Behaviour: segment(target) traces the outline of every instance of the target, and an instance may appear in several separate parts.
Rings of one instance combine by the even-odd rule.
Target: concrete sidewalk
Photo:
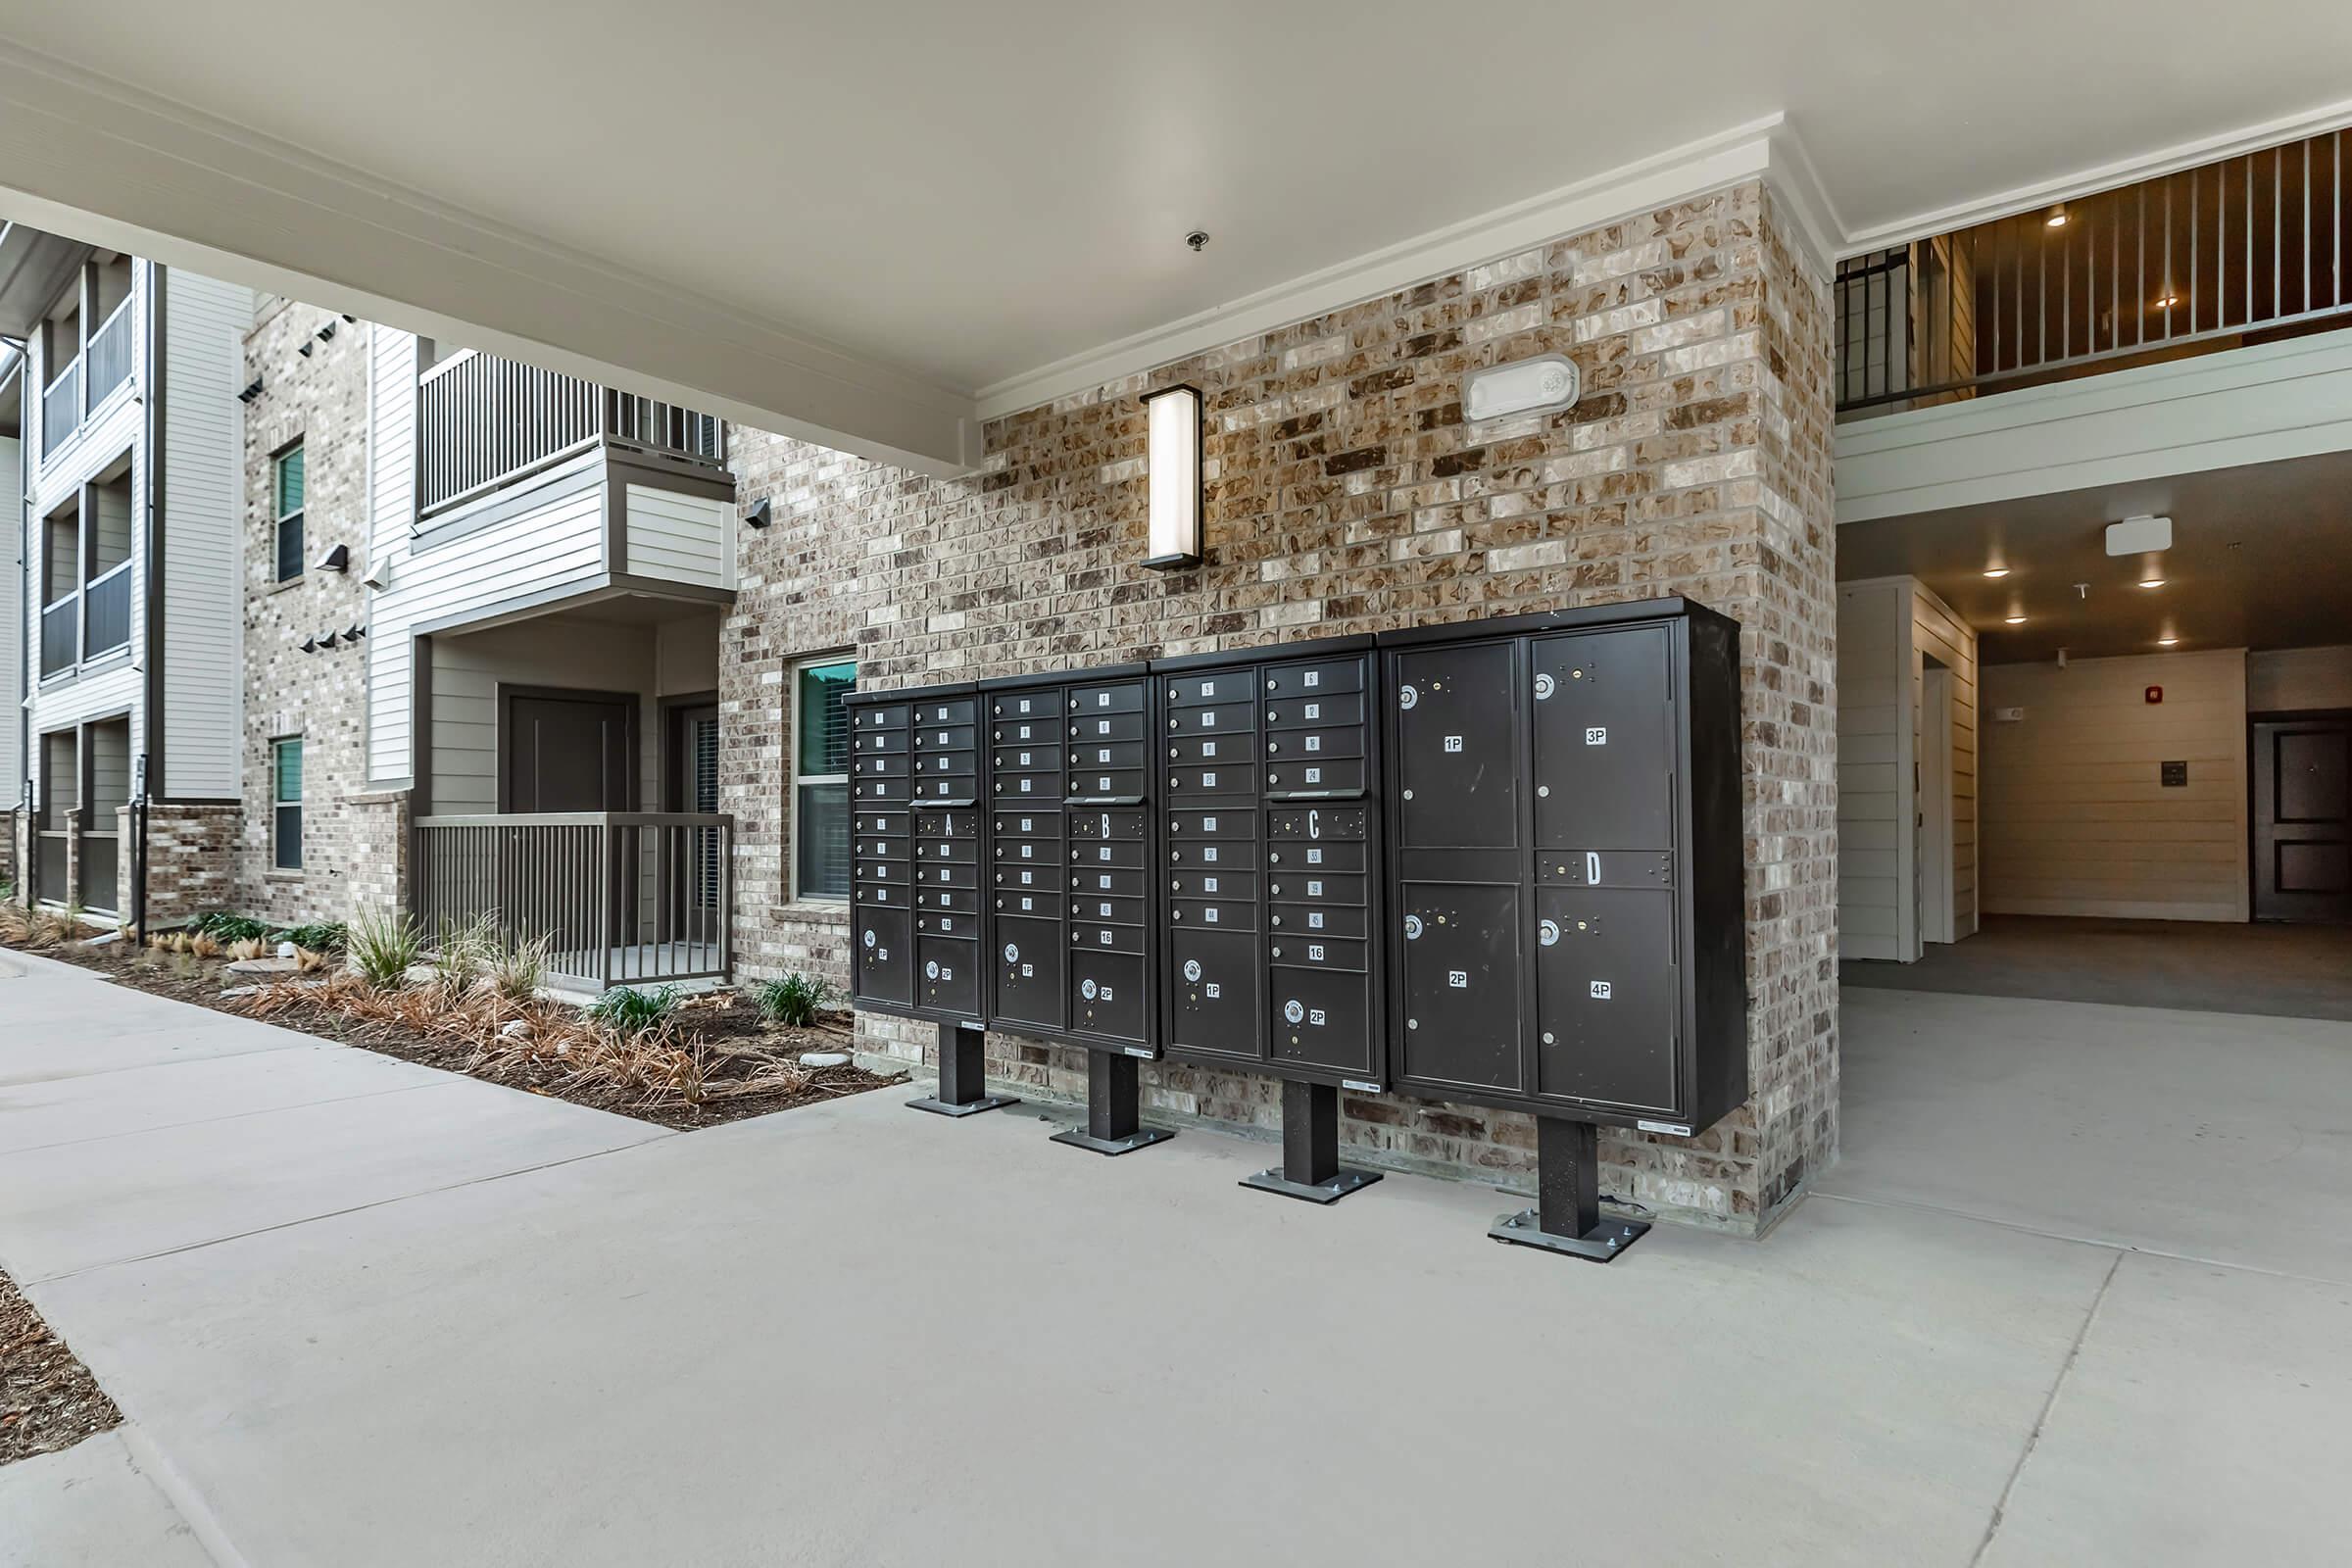
[[[400,1087],[357,1052],[349,1077],[316,1063],[259,1080],[273,1103],[238,1115],[225,1078],[169,1126],[144,1076],[197,1072],[193,1060],[111,1071],[78,1108],[48,1099],[0,1160],[0,1255],[36,1264],[28,1292],[125,1409],[161,1491],[218,1556],[256,1564],[1276,1562],[1452,1560],[1920,1564],[2319,1560],[2349,1527],[2352,1292],[2343,1285],[2135,1252],[1888,1201],[1812,1200],[1761,1245],[1663,1228],[1607,1270],[1491,1244],[1483,1229],[1506,1199],[1460,1185],[1398,1177],[1328,1210],[1240,1190],[1267,1147],[1198,1133],[1116,1161],[1053,1145],[1027,1109],[953,1122],[914,1114],[886,1093],[677,1137],[475,1083]],[[56,1534],[67,1493],[0,1470],[0,1538],[20,1516]],[[220,1204],[158,1200],[164,1187],[206,1189],[229,1171]],[[81,999],[91,1036],[123,997]]]

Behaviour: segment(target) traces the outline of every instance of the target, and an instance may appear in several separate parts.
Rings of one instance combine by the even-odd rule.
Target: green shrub
[[[790,1027],[808,1027],[815,1022],[819,1010],[831,997],[831,989],[823,979],[796,972],[781,978],[761,982],[755,988],[754,996],[760,1014],[765,1021]]]
[[[664,985],[652,991],[625,986],[607,991],[586,1008],[587,1016],[624,1036],[638,1034],[661,1025],[676,1010],[683,999],[676,985]]]
[[[345,921],[328,921],[304,924],[280,930],[272,934],[271,941],[289,941],[298,947],[315,953],[327,954],[340,954],[348,951],[349,933]]]
[[[380,989],[396,989],[405,983],[408,970],[416,962],[422,949],[422,937],[415,922],[405,913],[373,909],[351,922],[348,931],[348,949],[354,967],[368,984]]]
[[[200,933],[222,945],[251,940],[269,940],[273,938],[273,928],[260,920],[226,911],[213,911],[199,917],[189,928],[192,933]]]

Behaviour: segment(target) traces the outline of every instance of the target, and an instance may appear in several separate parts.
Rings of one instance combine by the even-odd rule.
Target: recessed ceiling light
[[[2180,640],[2177,635],[2167,635],[2158,639],[2159,646],[2171,647],[2176,646]]]
[[[1984,569],[1983,575],[1988,578],[1997,579],[2009,575],[2012,568],[2004,566],[1991,566]]]
[[[2012,625],[2024,624],[2027,617],[2020,612],[2011,614],[2005,617],[2006,623]]]
[[[2050,209],[2045,217],[2045,226],[2052,228],[2064,227],[2067,223],[2070,216],[2063,204],[2058,204]]]
[[[2166,585],[2167,579],[2161,576],[2152,576],[2140,580],[2138,586],[2144,589],[2153,589]]]
[[[2181,304],[2180,296],[2175,293],[2167,292],[2151,302],[2150,309],[2154,311],[2164,311],[2174,309]]]

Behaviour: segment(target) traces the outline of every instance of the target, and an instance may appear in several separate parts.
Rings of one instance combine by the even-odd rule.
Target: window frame
[[[270,869],[276,872],[304,870],[304,798],[307,791],[306,757],[303,734],[272,737],[270,742]],[[295,797],[290,801],[283,796],[283,755],[286,747],[294,748],[298,783]],[[288,810],[292,812],[292,861],[286,859]]]
[[[270,500],[273,516],[271,563],[274,582],[282,584],[302,579],[307,573],[307,529],[305,522],[308,484],[307,456],[304,438],[298,436],[270,456]],[[299,457],[302,462],[302,498],[291,511],[284,510],[284,472],[287,460]],[[289,522],[293,523],[302,542],[295,552],[294,569],[289,573],[284,569],[286,529]]]
[[[855,691],[858,662],[855,650],[839,650],[798,659],[791,665],[790,746],[791,750],[790,794],[787,805],[789,851],[788,885],[792,902],[847,906],[850,901],[848,868],[850,832],[848,806],[849,773],[805,774],[800,770],[803,762],[802,730],[805,679],[811,671],[844,664],[852,671],[846,691]],[[839,893],[808,889],[804,883],[804,792],[808,786],[836,785],[842,791],[845,881]]]

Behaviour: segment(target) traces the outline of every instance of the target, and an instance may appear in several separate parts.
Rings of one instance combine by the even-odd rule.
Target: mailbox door
[[[1002,916],[995,922],[996,964],[993,1019],[1012,1024],[1029,1024],[1058,1031],[1065,1027],[1064,944],[1061,925],[1054,920]]]
[[[1672,637],[1666,626],[1650,625],[1536,638],[1533,643],[1535,681],[1533,709],[1536,844],[1541,848],[1642,849],[1671,846],[1675,738]]]
[[[1397,949],[1402,976],[1404,1076],[1426,1082],[1522,1094],[1527,1087],[1522,1046],[1519,888],[1508,884],[1401,883],[1396,917],[1403,939]]]
[[[963,940],[948,940],[926,937],[916,943],[917,969],[915,979],[917,1004],[937,1011],[977,1018],[980,1014],[976,943]]]
[[[1538,1091],[1540,1095],[1679,1116],[1678,1053],[1679,976],[1675,961],[1675,893],[1668,888],[1546,887],[1538,890]]]
[[[1497,643],[1420,648],[1397,656],[1396,689],[1386,698],[1396,711],[1398,800],[1390,805],[1399,823],[1398,843],[1404,848],[1506,848],[1517,844],[1520,772],[1514,645]]]
[[[1070,952],[1070,1029],[1075,1032],[1142,1043],[1146,1040],[1144,959],[1140,955],[1110,952],[1092,946],[1074,946]]]
[[[913,1002],[914,961],[908,910],[864,906],[857,911],[854,954],[857,969],[854,988],[858,997],[888,1004],[908,1005]]]
[[[1365,975],[1319,971],[1278,965],[1270,968],[1267,1016],[1271,1044],[1270,1058],[1277,1062],[1319,1069],[1357,1079],[1372,1079],[1373,984]]]
[[[1260,1032],[1262,1028],[1256,938],[1248,931],[1223,932],[1200,929],[1170,930],[1167,940],[1171,1031],[1167,1044],[1172,1049],[1255,1060],[1262,1054]]]

